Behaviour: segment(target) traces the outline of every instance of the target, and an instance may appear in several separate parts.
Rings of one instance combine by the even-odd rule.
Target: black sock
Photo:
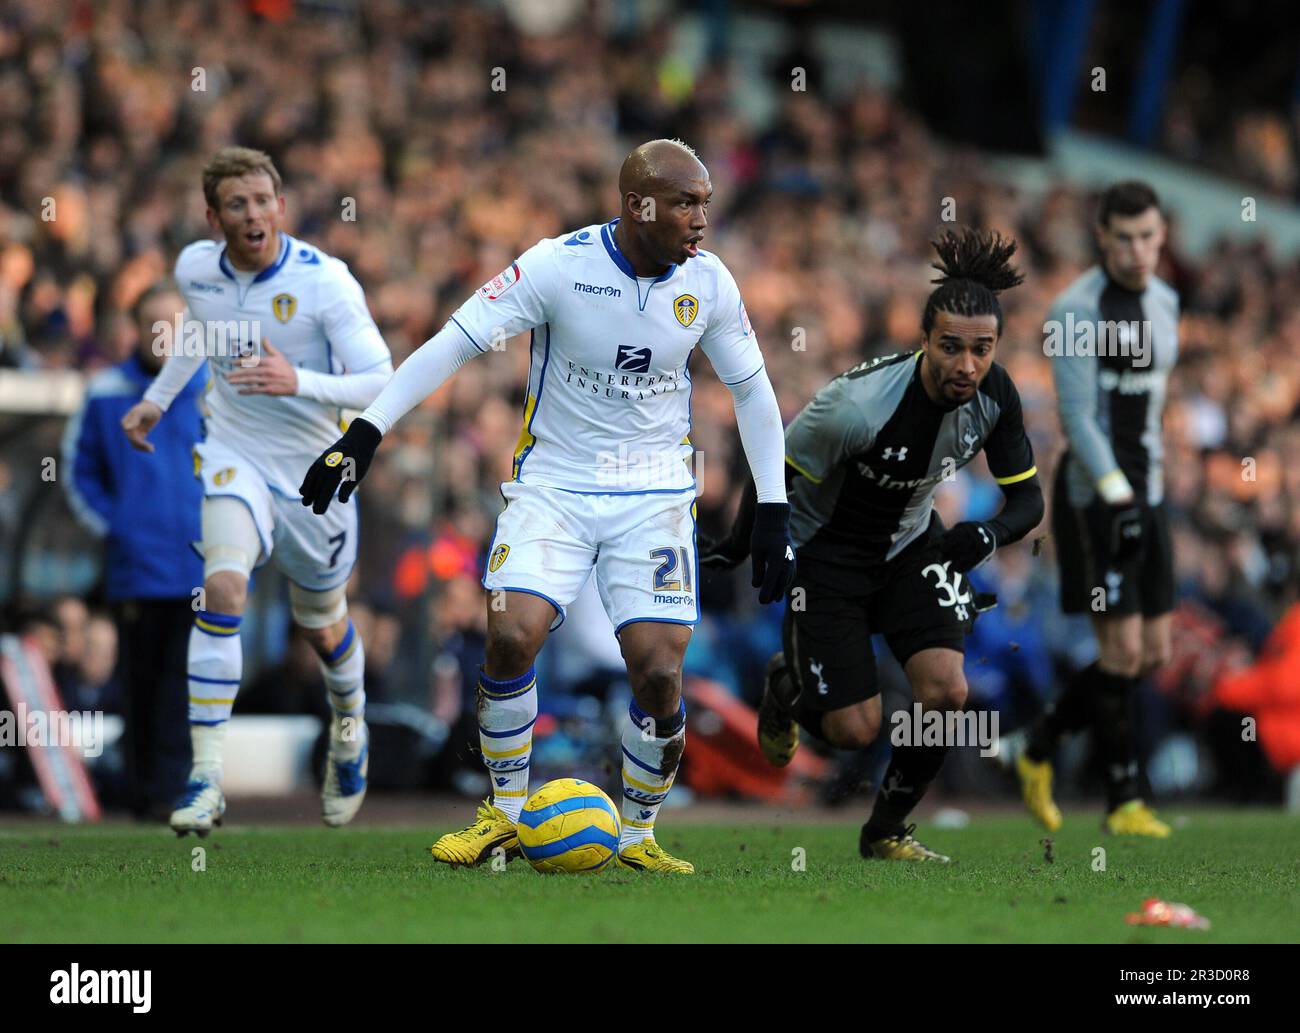
[[[863,840],[868,842],[901,832],[904,820],[924,795],[940,769],[948,749],[946,745],[926,746],[895,746],[871,815],[864,829]]]
[[[1137,776],[1138,772],[1134,739],[1133,697],[1138,678],[1113,674],[1099,670],[1092,728],[1095,746],[1105,774],[1108,811],[1139,797]]]
[[[823,730],[824,711],[803,704],[803,696],[791,675],[790,666],[785,666],[777,671],[770,684],[772,694],[782,706],[800,726],[820,741],[826,742]]]
[[[822,742],[827,742],[823,729],[824,711],[809,706],[803,703],[802,692],[789,709],[796,722],[811,735]]]
[[[1052,707],[1037,718],[1031,729],[1025,751],[1026,756],[1031,760],[1039,763],[1051,758],[1062,735],[1079,731],[1088,726],[1093,717],[1096,694],[1099,690],[1097,680],[1105,674],[1095,662],[1076,672]]]

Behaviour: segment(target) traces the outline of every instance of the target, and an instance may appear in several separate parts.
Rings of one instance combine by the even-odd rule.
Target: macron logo
[[[610,286],[598,286],[579,282],[575,282],[573,286],[573,291],[587,294],[617,298],[621,297],[621,290]]]
[[[151,1006],[151,970],[82,970],[74,962],[69,970],[55,970],[51,975],[50,1001],[55,1004],[131,1004],[133,1012],[138,1014],[149,1013]]]

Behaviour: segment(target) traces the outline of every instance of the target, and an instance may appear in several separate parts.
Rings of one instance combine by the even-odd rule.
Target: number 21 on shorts
[[[652,590],[656,592],[693,591],[689,556],[687,547],[663,548],[651,550],[649,558],[660,561],[653,575]],[[671,576],[678,571],[680,565],[680,577]]]

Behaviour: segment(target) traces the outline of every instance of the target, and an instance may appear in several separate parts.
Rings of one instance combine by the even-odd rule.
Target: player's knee
[[[913,689],[916,697],[926,710],[959,711],[965,707],[968,696],[968,686],[963,673],[960,670],[930,673]]]
[[[290,604],[293,620],[306,634],[308,640],[314,642],[321,632],[331,632],[347,615],[346,585],[341,585],[325,591],[311,591],[290,583]]]
[[[1142,672],[1144,660],[1144,652],[1140,645],[1123,643],[1112,647],[1102,659],[1101,667],[1109,673],[1128,678],[1136,677]]]
[[[224,570],[211,574],[206,578],[204,588],[204,608],[213,612],[231,615],[242,615],[247,599],[247,576],[232,570]]]
[[[879,732],[881,717],[878,710],[873,711],[861,706],[854,706],[831,711],[824,716],[822,726],[826,740],[834,747],[849,750],[865,748],[874,742]]]
[[[343,640],[347,632],[347,623],[345,619],[326,627],[309,627],[299,624],[300,632],[311,647],[322,658],[329,659]]]
[[[1167,642],[1150,645],[1144,650],[1140,674],[1144,676],[1149,675],[1168,664],[1172,657],[1171,645]]]
[[[489,624],[486,654],[489,676],[498,679],[506,679],[518,676],[528,670],[540,649],[541,643],[529,629],[519,622],[497,621]]]
[[[664,661],[654,661],[635,668],[630,673],[635,694],[639,706],[654,717],[668,717],[678,709],[681,691],[681,668],[676,664]]]
[[[256,526],[247,507],[237,499],[229,497],[204,498],[201,509],[201,550],[204,562],[205,606],[218,612],[241,613],[246,595],[248,579],[261,553],[262,546]],[[230,593],[238,600],[236,609],[221,609],[221,605],[234,605]],[[213,599],[214,583],[219,597]]]

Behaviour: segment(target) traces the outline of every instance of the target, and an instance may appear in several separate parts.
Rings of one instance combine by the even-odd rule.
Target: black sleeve
[[[1039,478],[1035,476],[1003,486],[1004,504],[997,517],[986,522],[994,530],[998,547],[1020,540],[1037,526],[1044,516],[1045,506]]]
[[[995,367],[996,381],[991,385],[993,397],[1000,409],[998,420],[984,447],[990,471],[1000,485],[1005,488],[1035,476],[1036,468],[1031,445],[1025,431],[1019,394],[1009,375],[1000,367]]]

